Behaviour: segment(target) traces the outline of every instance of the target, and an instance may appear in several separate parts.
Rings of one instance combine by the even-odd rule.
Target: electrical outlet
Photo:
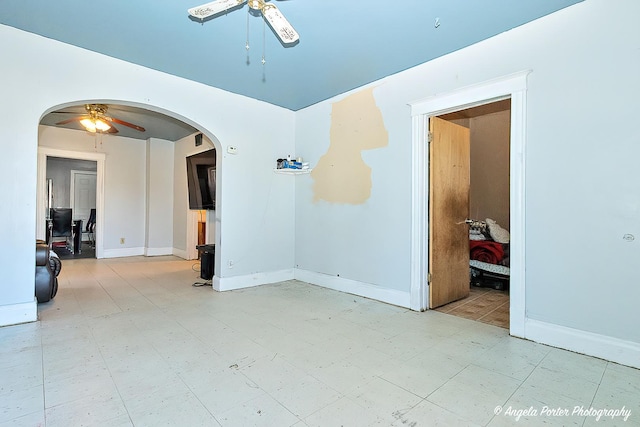
[[[122,237],[120,239],[120,244],[124,244],[125,243],[125,239],[126,238]]]

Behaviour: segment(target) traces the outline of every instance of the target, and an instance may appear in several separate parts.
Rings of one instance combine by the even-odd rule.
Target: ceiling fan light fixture
[[[80,119],[80,124],[88,131],[94,133],[96,132],[96,126],[94,122],[90,119],[86,118],[81,120]]]
[[[100,119],[97,119],[95,123],[97,130],[104,132],[105,132],[111,129],[111,126],[107,123]]]
[[[100,119],[94,119],[86,118],[79,121],[85,129],[92,133],[98,132],[96,131],[105,132],[112,128],[108,123]]]

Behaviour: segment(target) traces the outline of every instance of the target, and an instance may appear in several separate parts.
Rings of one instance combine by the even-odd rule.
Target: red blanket
[[[470,257],[472,260],[476,260],[493,264],[497,264],[504,258],[504,250],[502,244],[492,241],[476,241],[470,240]]]

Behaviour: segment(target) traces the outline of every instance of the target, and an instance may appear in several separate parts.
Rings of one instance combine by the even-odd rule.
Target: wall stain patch
[[[364,162],[361,151],[388,146],[388,133],[384,125],[382,113],[375,103],[372,87],[349,96],[338,102],[332,104],[330,136],[330,145],[328,151],[319,159],[318,163],[311,173],[313,180],[314,201],[323,200],[333,203],[356,204],[362,204],[370,197],[372,185],[371,174],[371,168]]]

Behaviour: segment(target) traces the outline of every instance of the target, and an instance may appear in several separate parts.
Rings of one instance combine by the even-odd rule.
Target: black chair
[[[64,237],[65,246],[70,252],[75,253],[74,236],[74,230],[72,216],[72,208],[52,208],[50,211],[50,218],[48,222],[48,229],[47,242],[52,249],[54,245],[54,238],[59,240]]]
[[[50,300],[56,295],[58,288],[58,281],[57,277],[60,273],[62,264],[60,260],[44,241],[36,240],[36,257],[35,280],[35,295],[38,303],[46,302]]]
[[[96,210],[95,208],[90,210],[90,215],[87,222],[85,232],[89,234],[88,235],[89,240],[92,247],[95,248],[95,238],[96,216]]]

